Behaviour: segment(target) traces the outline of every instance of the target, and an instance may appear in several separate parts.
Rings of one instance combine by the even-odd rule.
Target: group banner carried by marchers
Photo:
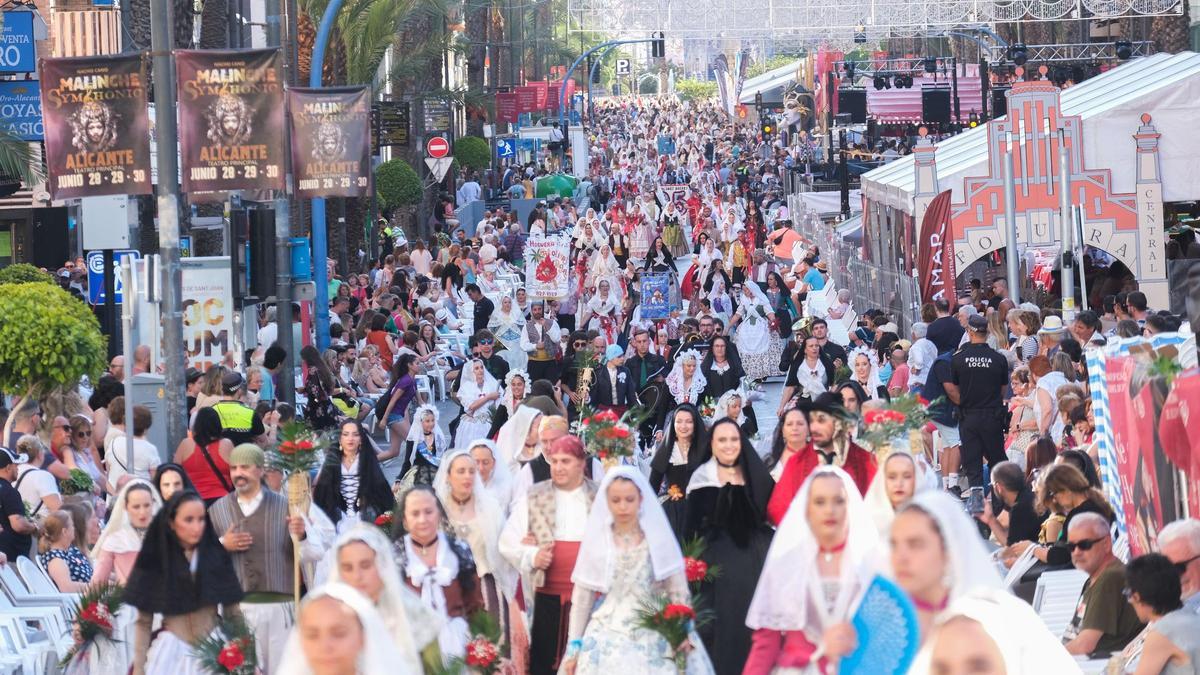
[[[291,117],[292,137],[291,149],[297,196],[304,198],[321,197],[362,197],[368,195],[370,163],[370,94],[366,86],[316,89],[294,88],[288,90],[288,109]]]
[[[568,290],[568,284],[570,241],[568,237],[542,237],[528,239],[525,250],[526,282],[525,287],[529,298],[544,300],[566,297]]]
[[[284,135],[284,92],[278,50],[176,50],[182,184],[192,201],[197,201],[197,193],[212,193],[219,200],[225,192],[237,190],[280,190],[284,188],[284,163],[287,144]]]
[[[41,61],[40,77],[45,133],[46,159],[49,176],[48,188],[53,200],[118,194],[135,195],[151,193],[149,126],[144,62],[141,53],[119,56],[95,56],[75,58],[46,58]]]
[[[644,274],[641,280],[641,319],[665,319],[669,317],[671,309],[671,294],[670,277],[666,274]]]

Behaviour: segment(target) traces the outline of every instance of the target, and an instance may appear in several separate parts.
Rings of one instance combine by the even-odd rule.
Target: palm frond
[[[44,181],[45,177],[40,153],[28,142],[22,140],[5,130],[0,129],[0,174],[19,178],[28,186],[33,186]]]

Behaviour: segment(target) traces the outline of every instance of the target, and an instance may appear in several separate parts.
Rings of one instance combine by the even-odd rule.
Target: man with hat
[[[230,455],[230,473],[235,491],[219,499],[209,507],[208,514],[223,546],[230,554],[245,596],[241,608],[248,626],[255,635],[258,664],[264,673],[274,671],[281,662],[285,643],[294,620],[294,557],[298,552],[302,564],[314,565],[320,561],[335,535],[333,524],[315,505],[310,505],[306,515],[293,515],[289,509],[288,498],[272,491],[263,483],[265,457],[262,449],[250,442],[235,446]],[[291,535],[299,536],[301,543],[298,551],[292,546]]]
[[[825,391],[809,403],[801,401],[799,406],[808,411],[811,441],[802,451],[793,455],[785,466],[782,474],[772,493],[767,509],[768,519],[776,525],[780,523],[804,482],[818,465],[833,465],[839,467],[853,479],[860,492],[865,495],[876,472],[876,460],[870,452],[854,443],[849,436],[855,417],[842,406],[840,395]]]
[[[1037,332],[1040,345],[1039,353],[1043,351],[1047,358],[1052,358],[1059,350],[1061,344],[1067,336],[1067,330],[1061,317],[1054,315],[1044,317],[1041,328]]]
[[[967,498],[968,511],[973,514],[983,513],[983,459],[992,467],[1007,459],[1004,447],[1006,409],[1002,395],[1009,382],[1008,360],[988,345],[988,322],[983,316],[976,314],[968,318],[967,334],[970,341],[955,353],[951,360],[951,379],[943,384],[947,396],[960,410],[959,432],[961,441],[961,464],[970,486]]]
[[[38,530],[36,523],[26,516],[26,511],[21,494],[11,483],[16,479],[19,465],[28,463],[28,456],[18,454],[6,447],[0,446],[0,524],[3,528],[0,532],[0,555],[8,561],[15,561],[18,556],[30,557],[33,536]]]
[[[585,477],[584,470],[587,459],[583,444],[577,437],[567,435],[553,442],[545,452],[550,468],[550,480],[533,485],[524,497],[517,497],[499,540],[500,553],[520,572],[526,615],[531,616],[529,672],[533,675],[551,675],[557,672],[565,649],[573,588],[571,578],[591,507],[598,489],[597,484]]]
[[[265,427],[260,416],[251,408],[243,403],[241,399],[245,385],[245,380],[241,374],[235,371],[229,371],[222,378],[222,397],[213,407],[220,419],[222,428],[222,438],[228,438],[233,444],[254,443],[258,442],[264,437]]]

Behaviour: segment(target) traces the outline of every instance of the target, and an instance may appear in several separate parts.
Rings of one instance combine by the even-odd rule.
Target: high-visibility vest
[[[250,433],[253,427],[254,413],[253,409],[237,401],[221,401],[211,406],[218,414],[223,431],[231,432]]]

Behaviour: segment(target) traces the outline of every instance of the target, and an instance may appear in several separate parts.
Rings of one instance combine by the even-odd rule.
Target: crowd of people
[[[1156,330],[1143,293],[1122,291],[1105,314],[1081,311],[1070,324],[1033,304],[1013,305],[1003,280],[969,284],[961,297],[930,302],[903,336],[900,318],[853,305],[853,293],[796,228],[782,198],[781,177],[797,160],[790,148],[726,117],[715,104],[662,97],[599,101],[592,127],[590,174],[574,194],[542,202],[525,221],[501,207],[469,226],[439,216],[432,236],[397,239],[363,273],[330,275],[329,348],[321,353],[299,323],[282,337],[268,308],[255,347],[203,372],[188,370],[189,437],[176,448],[156,448],[146,436],[156,419],[141,405],[126,419],[124,389],[128,375],[155,369],[144,346],[85,388],[14,406],[0,453],[0,563],[34,558],[62,593],[77,593],[111,580],[126,588],[112,648],[87,650],[94,672],[200,673],[192,645],[240,617],[253,633],[258,666],[265,674],[434,673],[479,653],[478,617],[491,617],[508,673],[830,673],[871,639],[853,623],[860,600],[877,579],[889,579],[914,609],[916,643],[891,647],[915,660],[908,673],[1069,673],[1106,658],[1110,673],[1200,673],[1200,520],[1172,522],[1142,548],[1156,551],[1122,563],[1113,528],[1115,516],[1100,481],[1084,352],[1115,335]],[[287,423],[298,418],[330,440],[312,477],[310,506],[298,508],[269,460]],[[1039,574],[1073,568],[1089,577],[1065,634],[1053,636],[1029,604]],[[529,240],[559,236],[571,241],[565,297],[534,299],[521,284]],[[916,397],[928,404],[929,423],[899,443],[867,443],[867,414]],[[598,412],[631,420],[628,457],[601,457],[582,440]],[[642,613],[657,601],[699,612],[678,645],[646,626]],[[642,286],[651,277],[667,279],[665,315],[644,316]],[[276,396],[287,353],[298,355],[296,408]],[[832,338],[830,324],[855,316],[844,345]],[[529,173],[514,165],[503,172],[511,186]],[[656,139],[675,138],[674,154],[659,155]],[[830,301],[815,311],[806,300],[819,292]]]

